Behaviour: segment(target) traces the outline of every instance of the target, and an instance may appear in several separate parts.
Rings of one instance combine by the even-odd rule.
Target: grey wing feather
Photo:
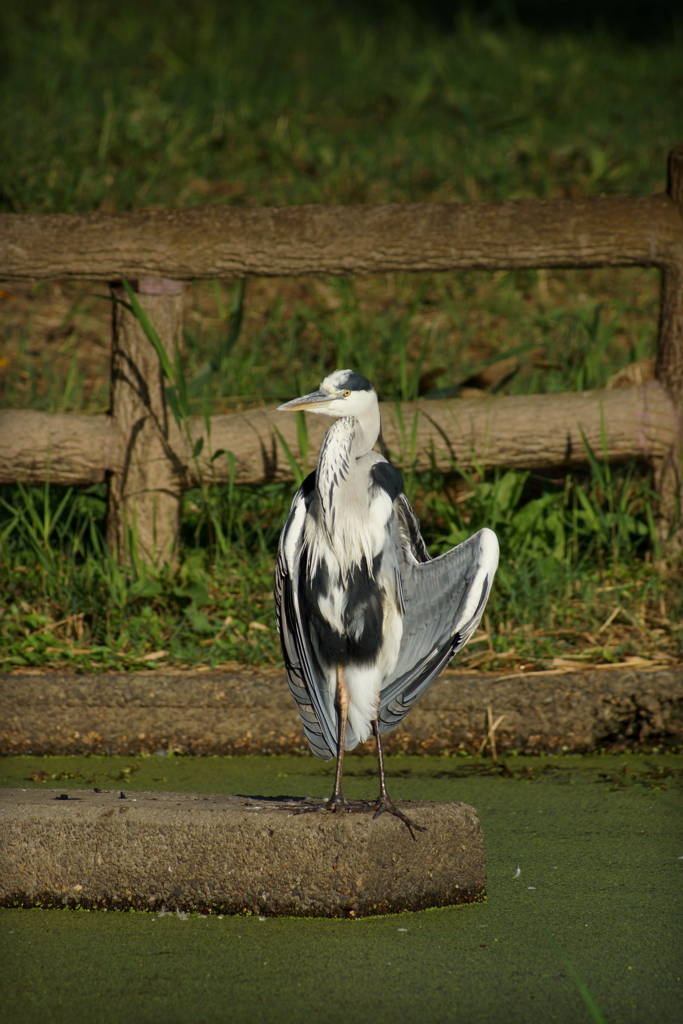
[[[484,610],[498,562],[498,541],[492,530],[484,529],[450,551],[433,560],[425,561],[418,557],[426,548],[410,543],[406,546],[404,539],[411,531],[411,521],[405,522],[406,512],[399,505],[397,529],[402,545],[400,572],[404,605],[403,632],[398,661],[391,681],[380,694],[379,732],[386,732],[398,724],[455,654],[463,647],[478,625]]]
[[[397,517],[397,525],[400,541],[400,547],[404,555],[409,560],[413,559],[417,562],[424,563],[432,561],[420,531],[419,521],[406,496],[402,493],[398,498],[395,506]]]
[[[327,684],[325,675],[318,662],[302,624],[299,603],[299,587],[298,568],[300,564],[306,508],[311,499],[306,493],[309,478],[296,494],[280,538],[275,574],[275,598],[278,629],[280,633],[290,690],[296,702],[307,739],[312,750],[320,759],[329,760],[337,753],[336,728],[322,696]]]

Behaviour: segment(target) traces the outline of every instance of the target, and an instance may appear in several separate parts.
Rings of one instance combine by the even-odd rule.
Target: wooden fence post
[[[136,317],[120,301],[112,301],[112,372],[111,415],[119,458],[110,475],[107,526],[107,542],[120,562],[129,562],[134,555],[143,562],[157,566],[175,559],[181,511],[183,468],[170,445],[170,416],[165,395],[165,383],[159,358]],[[182,329],[183,287],[181,282],[160,278],[141,278],[137,285],[138,299],[172,360]],[[128,301],[123,288],[112,286],[112,298]]]
[[[657,489],[661,499],[661,534],[666,543],[666,554],[675,556],[683,553],[683,310],[683,251],[680,258],[663,269],[658,346],[656,366],[656,376],[671,396],[678,418],[678,435],[669,453],[656,468]],[[683,144],[670,151],[668,167],[668,195],[678,206],[683,216]]]

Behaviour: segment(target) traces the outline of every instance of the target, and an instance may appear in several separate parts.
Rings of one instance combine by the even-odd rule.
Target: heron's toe
[[[427,831],[427,828],[418,824],[406,815],[390,800],[380,795],[371,809],[374,810],[373,816],[373,820],[377,818],[382,814],[386,812],[396,817],[404,823],[408,828],[413,839],[416,839],[415,835],[413,830],[420,831]]]

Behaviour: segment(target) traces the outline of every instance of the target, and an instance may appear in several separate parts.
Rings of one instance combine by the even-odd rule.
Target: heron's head
[[[335,371],[321,382],[319,390],[292,400],[278,407],[278,411],[306,411],[325,414],[335,418],[346,416],[355,417],[362,425],[378,416],[377,395],[367,378],[349,369]]]

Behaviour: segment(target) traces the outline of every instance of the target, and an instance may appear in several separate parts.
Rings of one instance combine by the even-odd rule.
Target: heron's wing
[[[420,531],[419,521],[403,491],[403,478],[400,472],[379,453],[373,451],[367,456],[372,466],[371,476],[374,483],[384,488],[394,503],[399,547],[407,561],[424,562],[430,561],[430,557]]]
[[[323,696],[328,686],[326,675],[315,656],[307,632],[303,627],[299,602],[299,573],[302,562],[304,526],[308,508],[314,495],[315,477],[314,472],[305,481],[295,496],[280,537],[276,567],[274,589],[278,627],[290,690],[296,702],[309,745],[318,757],[327,760],[333,757],[337,750],[336,727]]]
[[[419,521],[405,494],[401,493],[394,506],[397,514],[397,523],[403,556],[408,562],[426,563],[432,560],[420,531]]]
[[[412,552],[402,547],[400,567],[404,604],[403,632],[398,661],[391,681],[380,694],[379,731],[384,732],[396,726],[451,659],[465,644],[478,625],[485,608],[498,562],[498,542],[495,534],[490,529],[483,529],[469,539],[438,558],[425,562],[418,561]]]

